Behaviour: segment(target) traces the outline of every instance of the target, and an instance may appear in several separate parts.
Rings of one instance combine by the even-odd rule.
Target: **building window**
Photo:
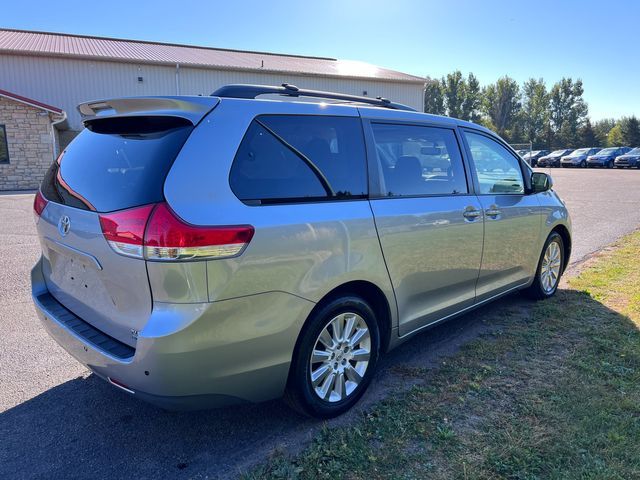
[[[8,143],[7,139],[5,126],[0,124],[0,164],[5,163],[9,163],[9,156]]]

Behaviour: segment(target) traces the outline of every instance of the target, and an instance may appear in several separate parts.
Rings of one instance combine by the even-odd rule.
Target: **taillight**
[[[107,214],[100,214],[99,219],[104,237],[115,252],[127,256],[139,258],[143,258],[143,244],[145,228],[154,205],[148,205]]]
[[[206,227],[190,225],[179,219],[173,211],[164,203],[160,203],[155,208],[149,220],[145,234],[145,257],[150,260],[161,260],[170,261],[179,260],[227,258],[239,255],[246,247],[253,237],[254,231],[253,227],[245,225],[237,226],[210,226]]]
[[[118,253],[123,255],[157,261],[170,261],[225,258],[240,255],[253,237],[254,229],[250,226],[196,226],[185,223],[164,203],[150,205],[99,216],[103,233],[110,246]]]
[[[35,195],[33,207],[36,218],[36,220],[40,217],[48,202],[41,193],[39,190]]]

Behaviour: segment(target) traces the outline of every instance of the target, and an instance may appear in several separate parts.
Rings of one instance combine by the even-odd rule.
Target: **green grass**
[[[417,378],[419,383],[408,391],[400,391],[377,404],[347,427],[323,428],[309,447],[293,458],[279,451],[265,464],[246,474],[245,478],[356,479],[394,478],[491,479],[623,479],[640,478],[640,232],[624,238],[617,247],[597,258],[551,300],[503,309],[492,317],[493,331],[470,343],[435,369],[398,368],[400,373]]]

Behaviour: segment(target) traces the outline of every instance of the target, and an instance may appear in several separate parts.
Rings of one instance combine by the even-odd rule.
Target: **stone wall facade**
[[[52,135],[52,121],[56,120],[53,114],[41,109],[6,98],[0,96],[0,125],[4,125],[8,144],[9,158],[9,163],[0,163],[0,190],[29,190],[38,188],[45,173],[54,159],[54,139]]]

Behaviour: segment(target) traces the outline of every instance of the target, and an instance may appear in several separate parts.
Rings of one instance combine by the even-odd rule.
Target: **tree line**
[[[495,131],[510,143],[531,143],[534,149],[622,146],[640,146],[640,121],[635,116],[591,121],[588,114],[588,106],[583,97],[584,91],[582,79],[563,78],[549,88],[543,79],[530,78],[521,85],[506,75],[494,83],[482,87],[474,74],[470,73],[465,78],[460,71],[455,71],[439,79],[427,77],[425,85],[424,112],[449,116],[481,124]]]

